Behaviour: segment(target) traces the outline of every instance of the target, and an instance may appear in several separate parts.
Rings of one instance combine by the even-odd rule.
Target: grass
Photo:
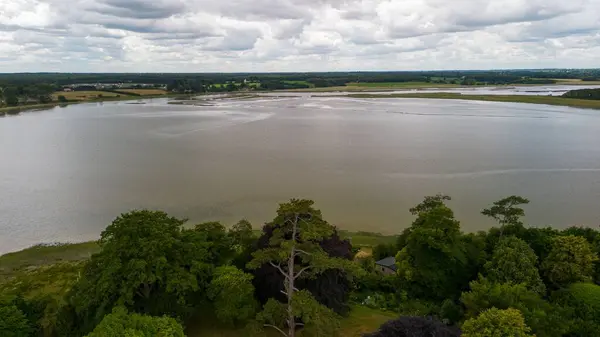
[[[439,88],[460,87],[460,85],[455,84],[441,83],[419,82],[373,82],[371,83],[347,83],[347,86],[353,87],[376,88],[408,89],[431,88]]]
[[[79,261],[88,259],[94,253],[99,252],[99,247],[96,242],[86,242],[82,243],[47,245],[38,245],[16,252],[10,253],[0,256],[0,277],[9,277],[20,271],[34,269],[42,266],[56,264],[54,263],[69,261]]]
[[[153,95],[163,95],[167,94],[167,91],[162,89],[119,89],[117,90],[121,92],[137,94],[142,96]]]
[[[398,317],[395,313],[372,309],[362,306],[355,305],[351,309],[350,315],[342,319],[341,328],[337,335],[339,337],[360,337],[363,333],[375,331],[385,322]],[[238,337],[247,336],[246,331],[242,328],[237,329],[220,326],[215,319],[208,319],[204,316],[199,319],[192,322],[188,326],[186,330],[186,335],[190,337]],[[264,335],[266,337],[274,337],[282,335],[272,329],[267,328]],[[302,337],[301,332],[297,336]]]
[[[359,98],[418,98],[441,99],[451,99],[470,100],[481,101],[504,102],[526,103],[535,104],[540,104],[575,107],[579,108],[600,109],[600,100],[587,100],[581,99],[565,98],[558,96],[538,96],[516,95],[462,95],[459,93],[410,93],[406,94],[393,94],[385,95],[363,94],[350,94],[346,97]]]
[[[53,93],[53,99],[56,100],[58,99],[58,96],[65,96],[66,99],[70,101],[75,101],[94,100],[100,98],[104,98],[117,97],[124,96],[124,95],[111,92],[99,91],[77,91],[67,92],[61,91]]]

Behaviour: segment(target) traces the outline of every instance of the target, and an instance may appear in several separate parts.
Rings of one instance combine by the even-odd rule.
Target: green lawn
[[[505,102],[525,103],[553,105],[595,109],[600,109],[600,100],[590,100],[567,98],[556,96],[540,96],[518,95],[462,95],[459,93],[419,93],[397,94],[382,95],[378,94],[368,94],[350,94],[346,97],[361,98],[418,98],[441,99],[450,99],[471,100],[482,101]]]

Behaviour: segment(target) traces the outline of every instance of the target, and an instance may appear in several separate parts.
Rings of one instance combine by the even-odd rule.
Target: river
[[[427,195],[442,193],[452,195],[451,205],[466,232],[489,228],[493,223],[478,213],[494,200],[513,194],[525,196],[533,201],[526,207],[528,223],[537,226],[551,225],[560,228],[575,224],[597,225],[600,218],[600,111],[541,105],[450,100],[400,99],[356,99],[297,94],[292,97],[235,100],[218,99],[205,106],[169,105],[166,99],[149,100],[139,104],[124,102],[82,104],[0,118],[0,252],[7,252],[43,242],[94,240],[118,214],[137,208],[160,209],[192,221],[220,220],[228,226],[244,216],[257,226],[273,217],[278,203],[293,197],[312,198],[330,222],[344,229],[398,233],[413,221],[408,209]]]

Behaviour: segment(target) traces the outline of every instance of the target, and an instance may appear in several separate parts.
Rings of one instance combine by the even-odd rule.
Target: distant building
[[[73,89],[69,87],[67,87],[63,88],[63,91],[66,92],[72,92],[73,90]]]
[[[395,274],[397,269],[395,258],[396,257],[387,257],[383,259],[376,262],[375,261],[376,266],[376,270],[386,275]]]

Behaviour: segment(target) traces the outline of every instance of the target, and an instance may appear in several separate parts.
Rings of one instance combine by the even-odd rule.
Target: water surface
[[[42,242],[94,240],[116,215],[135,208],[161,209],[193,221],[220,220],[229,225],[244,216],[257,225],[272,218],[278,203],[293,197],[313,198],[327,219],[345,229],[398,233],[413,220],[407,210],[425,195],[445,192],[453,197],[451,204],[465,231],[487,229],[493,224],[478,212],[490,202],[514,193],[531,198],[527,219],[530,224],[563,227],[572,224],[597,225],[600,217],[600,112],[566,107],[474,101],[407,99],[354,99],[300,94],[295,97],[242,100],[220,99],[212,102],[213,106],[192,106],[170,105],[163,98],[139,105],[120,102],[75,105],[45,111],[0,118],[0,253]]]

